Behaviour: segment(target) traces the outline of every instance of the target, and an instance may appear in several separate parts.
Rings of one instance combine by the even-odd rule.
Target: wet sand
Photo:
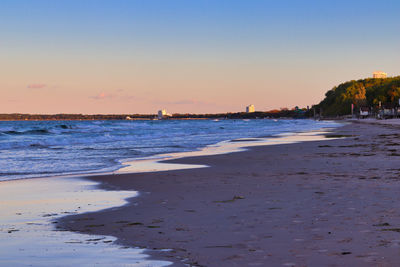
[[[55,220],[69,214],[81,214],[124,205],[124,199],[137,195],[134,191],[121,191],[99,190],[95,182],[73,177],[51,177],[42,178],[0,181],[0,267],[24,267],[29,266],[52,267],[58,266],[103,267],[113,266],[117,267],[136,266],[165,266],[169,262],[150,260],[143,250],[131,248],[125,249],[113,244],[116,238],[105,236],[87,235],[65,231],[59,231]]]
[[[116,236],[121,245],[146,248],[153,257],[174,262],[173,266],[396,266],[400,260],[399,250],[400,246],[400,126],[353,123],[334,130],[330,137],[347,137],[342,139],[329,138],[325,140],[292,144],[252,147],[245,151],[228,154],[177,159],[169,162],[188,164],[210,165],[209,168],[178,170],[161,172],[96,176],[88,178],[102,183],[104,189],[138,190],[140,196],[130,199],[127,205],[98,212],[63,217],[57,225],[69,230],[83,233]],[[95,224],[99,227],[88,227]]]

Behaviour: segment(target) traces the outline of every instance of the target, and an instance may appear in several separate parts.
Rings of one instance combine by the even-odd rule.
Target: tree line
[[[339,116],[351,114],[351,109],[352,103],[356,109],[363,107],[368,107],[372,109],[378,109],[382,107],[393,107],[398,106],[400,95],[400,76],[395,77],[385,78],[371,78],[349,81],[336,86],[327,92],[324,99],[319,104],[314,106],[318,112],[322,112],[323,116]]]
[[[12,114],[0,114],[0,120],[7,121],[22,120],[125,120],[129,119],[134,120],[149,120],[158,118],[156,114],[99,114],[95,115],[75,114],[54,114],[50,115],[46,114],[23,114],[16,113]],[[307,110],[295,108],[293,109],[281,108],[283,109],[263,112],[257,111],[259,112],[248,113],[244,112],[228,113],[206,114],[174,114],[164,119],[251,119],[274,118],[303,118],[308,116]]]

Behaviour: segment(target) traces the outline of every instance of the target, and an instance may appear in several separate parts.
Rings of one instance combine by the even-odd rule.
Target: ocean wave
[[[0,176],[15,176],[28,175],[32,174],[31,170],[30,172],[0,172]],[[34,174],[39,175],[51,174],[55,174],[58,172],[45,171],[42,171],[38,172],[34,172]]]
[[[30,143],[30,147],[35,148],[40,148],[45,149],[43,148],[48,148],[50,147],[41,144],[35,143],[31,144]]]
[[[2,134],[9,135],[36,135],[51,134],[51,132],[47,129],[34,129],[36,130],[19,131],[12,130],[8,131],[5,131],[1,132]]]
[[[72,129],[72,127],[68,125],[63,124],[61,125],[57,125],[56,127],[63,129]]]
[[[235,121],[231,120],[222,120],[216,123],[210,120],[166,121],[156,122],[140,121],[38,121],[0,122],[0,179],[17,179],[14,177],[29,177],[48,176],[58,173],[82,172],[103,170],[104,168],[119,169],[120,161],[129,158],[138,158],[174,152],[179,152],[195,150],[208,145],[228,140],[238,141],[287,132],[310,130],[332,125],[330,123],[304,120],[300,121],[284,121],[274,122],[270,120]]]

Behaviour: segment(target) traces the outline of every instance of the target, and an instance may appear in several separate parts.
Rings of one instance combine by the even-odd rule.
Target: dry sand
[[[174,266],[240,266],[399,266],[400,259],[400,126],[373,125],[362,123],[353,123],[335,130],[334,135],[347,135],[348,138],[284,145],[253,147],[248,151],[229,154],[180,159],[175,161],[181,163],[206,164],[209,168],[149,173],[100,176],[87,178],[102,182],[102,186],[107,189],[139,190],[141,196],[130,199],[130,205],[82,215],[64,217],[59,223],[60,227],[73,231],[116,236],[121,245],[148,248],[152,257],[172,261]]]

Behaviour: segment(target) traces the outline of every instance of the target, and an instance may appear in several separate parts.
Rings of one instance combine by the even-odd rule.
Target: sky
[[[43,114],[66,113],[99,114],[153,114],[163,107],[170,113],[208,113],[244,111],[246,105],[253,104],[259,111],[315,104],[322,100],[326,91],[345,81],[370,77],[373,71],[382,70],[393,76],[400,75],[400,0],[325,0],[78,0],[0,0],[0,113],[38,113]]]

